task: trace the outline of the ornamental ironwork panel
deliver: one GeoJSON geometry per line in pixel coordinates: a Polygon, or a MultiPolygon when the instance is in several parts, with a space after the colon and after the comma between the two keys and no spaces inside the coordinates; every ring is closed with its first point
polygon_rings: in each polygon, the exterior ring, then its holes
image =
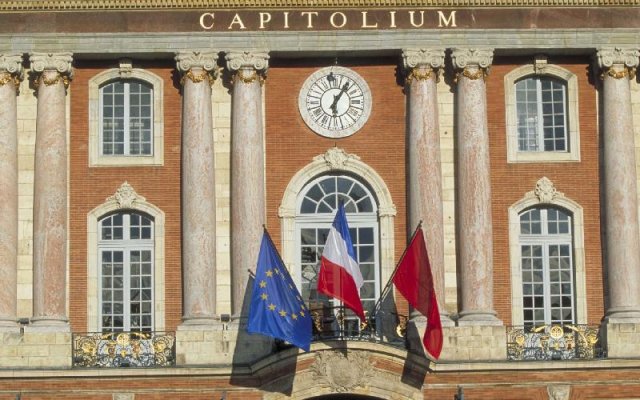
{"type": "Polygon", "coordinates": [[[73,367],[104,367],[108,368],[129,367],[166,367],[175,365],[175,333],[171,332],[106,332],[102,333],[73,333],[73,367]]]}
{"type": "Polygon", "coordinates": [[[507,355],[509,360],[559,360],[604,358],[606,355],[603,349],[601,337],[599,331],[599,326],[577,325],[540,325],[542,326],[507,327],[507,355]]]}

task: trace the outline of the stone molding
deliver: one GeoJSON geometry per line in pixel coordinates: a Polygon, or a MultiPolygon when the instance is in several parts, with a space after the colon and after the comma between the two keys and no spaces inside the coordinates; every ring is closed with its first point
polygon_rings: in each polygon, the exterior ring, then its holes
{"type": "Polygon", "coordinates": [[[24,76],[24,71],[22,63],[23,61],[23,56],[19,53],[9,53],[5,54],[0,54],[0,87],[12,80],[17,89],[24,76]]]}
{"type": "Polygon", "coordinates": [[[616,79],[627,77],[631,79],[635,76],[635,72],[639,62],[640,52],[638,49],[632,48],[603,48],[598,50],[596,55],[598,67],[602,70],[601,80],[606,75],[616,79]]]}
{"type": "Polygon", "coordinates": [[[193,51],[191,52],[180,52],[175,56],[176,66],[177,70],[183,75],[181,82],[183,84],[186,77],[194,83],[198,83],[207,79],[211,85],[218,75],[218,71],[217,64],[218,56],[217,52],[211,51],[202,52],[198,51],[193,51]],[[198,75],[194,74],[192,70],[193,68],[202,69],[203,71],[198,75]]]}
{"type": "MultiPolygon", "coordinates": [[[[298,0],[183,0],[179,2],[167,0],[137,0],[128,2],[96,0],[68,0],[64,1],[48,0],[13,0],[0,3],[0,11],[47,11],[96,10],[138,10],[143,9],[150,10],[232,8],[264,9],[285,8],[295,7],[300,9],[317,8],[319,3],[313,2],[302,2],[298,0]]],[[[483,0],[468,0],[463,4],[467,7],[482,8],[519,7],[557,7],[622,6],[632,7],[640,5],[640,0],[494,0],[490,2],[483,0]]],[[[367,7],[377,8],[400,7],[452,7],[451,0],[323,0],[322,7],[342,8],[367,7]]]]}

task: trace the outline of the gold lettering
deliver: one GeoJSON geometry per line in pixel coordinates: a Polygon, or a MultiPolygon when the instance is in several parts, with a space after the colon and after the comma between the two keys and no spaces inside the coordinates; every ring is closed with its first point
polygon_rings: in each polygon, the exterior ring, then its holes
{"type": "Polygon", "coordinates": [[[239,14],[235,13],[234,17],[228,28],[229,30],[233,28],[233,25],[238,24],[241,30],[247,29],[246,28],[244,24],[239,15],[239,14]]]}
{"type": "Polygon", "coordinates": [[[289,28],[289,23],[288,19],[289,15],[289,12],[285,12],[283,13],[284,17],[284,28],[287,29],[289,28]]]}
{"type": "Polygon", "coordinates": [[[375,23],[375,25],[368,25],[367,18],[368,12],[364,11],[360,13],[362,13],[362,28],[377,28],[379,24],[375,23]]]}
{"type": "Polygon", "coordinates": [[[213,28],[214,26],[214,13],[203,13],[200,17],[200,26],[204,29],[209,30],[213,28]],[[207,25],[205,21],[205,20],[208,16],[209,17],[211,22],[207,25]]]}
{"type": "Polygon", "coordinates": [[[389,28],[394,28],[398,27],[396,25],[395,15],[396,17],[396,11],[390,11],[390,16],[391,20],[389,28]]]}
{"type": "Polygon", "coordinates": [[[347,22],[347,18],[345,14],[341,12],[334,12],[330,17],[330,24],[335,28],[341,28],[345,26],[347,22]],[[342,20],[342,24],[337,24],[335,21],[335,16],[340,16],[342,20]]]}
{"type": "Polygon", "coordinates": [[[318,12],[301,12],[301,16],[307,16],[308,20],[307,28],[313,28],[313,18],[314,16],[318,16],[318,12]]]}
{"type": "Polygon", "coordinates": [[[271,21],[271,14],[266,12],[261,12],[259,13],[260,19],[260,29],[264,29],[265,28],[265,24],[271,21]]]}
{"type": "Polygon", "coordinates": [[[443,27],[443,22],[445,27],[451,26],[452,27],[457,27],[455,18],[456,12],[457,11],[453,11],[449,14],[449,18],[447,19],[442,11],[438,11],[439,20],[439,24],[438,27],[443,27]]]}
{"type": "Polygon", "coordinates": [[[413,26],[417,28],[422,26],[424,23],[424,11],[420,11],[420,24],[416,24],[415,21],[415,11],[409,11],[410,17],[410,21],[412,25],[413,26]]]}

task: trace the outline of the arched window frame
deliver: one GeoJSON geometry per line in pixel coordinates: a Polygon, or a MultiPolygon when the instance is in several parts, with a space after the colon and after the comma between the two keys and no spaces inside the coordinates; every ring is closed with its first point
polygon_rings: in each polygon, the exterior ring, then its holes
{"type": "Polygon", "coordinates": [[[299,194],[308,183],[319,176],[329,174],[343,173],[358,177],[370,188],[378,202],[377,208],[379,225],[380,282],[388,282],[395,266],[394,255],[394,221],[396,213],[396,209],[387,186],[374,169],[361,161],[357,155],[347,153],[341,148],[331,148],[324,154],[314,157],[313,161],[298,171],[289,183],[285,190],[279,211],[281,222],[282,255],[284,263],[290,268],[297,264],[297,253],[295,227],[299,194]]]}
{"type": "Polygon", "coordinates": [[[164,271],[165,259],[164,243],[165,233],[165,213],[154,205],[146,201],[144,197],[136,193],[134,189],[125,181],[112,196],[108,197],[106,201],[92,210],[87,215],[87,332],[97,332],[100,326],[99,281],[99,271],[100,263],[98,257],[98,247],[100,220],[109,215],[117,212],[134,211],[145,214],[153,219],[154,227],[154,240],[153,249],[154,253],[153,282],[154,301],[153,308],[154,330],[159,331],[165,330],[165,275],[164,271]]]}
{"type": "Polygon", "coordinates": [[[163,165],[164,161],[163,151],[164,147],[163,99],[164,93],[163,87],[164,83],[160,77],[144,69],[132,68],[130,63],[121,62],[120,67],[107,70],[96,75],[89,80],[89,166],[126,166],[149,165],[163,165]],[[129,155],[125,156],[115,155],[103,155],[101,151],[101,134],[100,130],[101,112],[101,89],[104,85],[119,80],[138,80],[151,85],[153,91],[152,114],[153,119],[152,126],[152,155],[129,155]]]}
{"type": "Polygon", "coordinates": [[[580,161],[580,143],[578,109],[578,85],[577,76],[570,71],[556,65],[546,63],[546,59],[537,59],[536,63],[519,67],[504,76],[507,147],[507,159],[510,163],[533,162],[565,162],[580,161]],[[548,151],[518,151],[518,138],[516,100],[516,83],[528,77],[547,77],[565,82],[567,99],[566,112],[566,118],[568,127],[567,138],[568,151],[564,152],[548,151]]]}
{"type": "Polygon", "coordinates": [[[524,197],[512,205],[509,209],[509,237],[510,253],[512,325],[519,326],[524,324],[520,238],[520,214],[526,210],[532,208],[556,207],[562,209],[570,214],[572,218],[573,246],[575,304],[575,323],[580,324],[587,324],[587,318],[585,261],[584,238],[584,225],[583,208],[577,203],[556,190],[552,182],[546,176],[538,180],[534,190],[526,193],[524,197]]]}

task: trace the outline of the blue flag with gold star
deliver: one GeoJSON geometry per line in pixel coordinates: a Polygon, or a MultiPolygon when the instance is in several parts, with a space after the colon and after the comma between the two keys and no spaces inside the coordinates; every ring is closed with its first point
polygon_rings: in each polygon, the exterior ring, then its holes
{"type": "Polygon", "coordinates": [[[311,318],[299,292],[276,250],[267,231],[265,229],[262,240],[257,265],[249,313],[249,319],[247,329],[249,333],[259,333],[286,341],[304,350],[309,351],[312,333],[312,323],[311,318]]]}

